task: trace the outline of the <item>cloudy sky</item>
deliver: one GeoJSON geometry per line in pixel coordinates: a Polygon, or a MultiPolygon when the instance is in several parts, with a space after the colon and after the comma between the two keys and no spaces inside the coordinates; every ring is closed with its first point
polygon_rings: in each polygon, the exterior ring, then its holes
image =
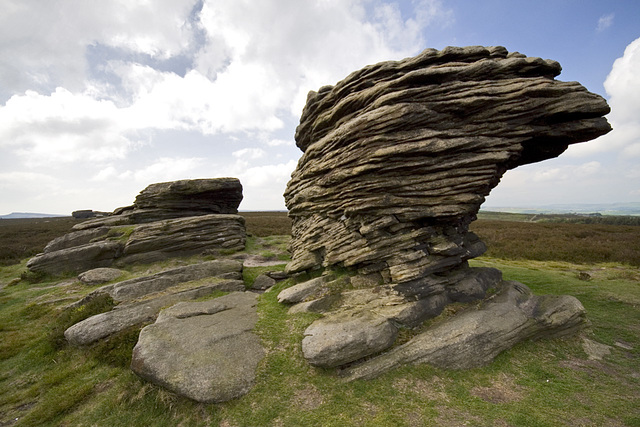
{"type": "Polygon", "coordinates": [[[400,0],[0,0],[0,213],[37,212],[67,214],[80,208],[109,211],[132,203],[137,193],[150,183],[180,179],[232,176],[240,178],[245,189],[241,210],[284,209],[282,193],[300,154],[292,137],[308,91],[334,83],[367,64],[413,56],[429,46],[440,49],[448,45],[504,45],[508,50],[559,61],[564,68],[559,80],[575,80],[607,98],[613,110],[608,117],[615,130],[595,141],[573,146],[560,158],[510,171],[485,203],[485,207],[541,205],[555,203],[640,202],[640,3],[636,0],[400,0]]]}

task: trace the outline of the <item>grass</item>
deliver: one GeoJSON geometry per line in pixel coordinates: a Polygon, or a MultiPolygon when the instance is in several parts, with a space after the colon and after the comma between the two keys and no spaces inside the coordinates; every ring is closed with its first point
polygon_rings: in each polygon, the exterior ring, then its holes
{"type": "MultiPolygon", "coordinates": [[[[23,280],[0,290],[0,425],[31,426],[83,425],[100,426],[302,426],[402,426],[431,425],[518,426],[640,426],[640,271],[630,263],[602,262],[595,251],[590,259],[580,262],[482,257],[471,262],[477,266],[493,266],[503,271],[505,278],[526,283],[536,294],[569,294],[577,296],[586,308],[592,326],[580,337],[522,343],[502,354],[488,367],[463,371],[444,371],[425,365],[404,367],[374,380],[343,383],[334,371],[310,367],[303,359],[300,344],[305,328],[318,316],[313,314],[287,315],[287,308],[277,302],[277,293],[293,281],[281,282],[260,297],[257,330],[268,353],[258,368],[256,386],[241,399],[221,404],[198,404],[147,383],[129,371],[128,363],[136,335],[130,331],[89,348],[74,348],[53,339],[71,315],[63,307],[93,289],[70,278],[29,283],[23,280]],[[584,337],[610,346],[610,353],[602,360],[590,360],[583,347],[584,337]]],[[[252,254],[270,250],[278,254],[285,241],[279,237],[267,239],[254,237],[252,254]]],[[[175,260],[166,265],[133,266],[127,272],[129,278],[199,259],[195,257],[185,260],[175,260]]],[[[25,262],[0,268],[0,283],[6,284],[19,277],[25,266],[25,262]]],[[[246,284],[261,273],[278,267],[245,268],[246,284]]],[[[586,239],[573,235],[574,252],[579,254],[586,239]]],[[[509,223],[503,223],[503,234],[522,233],[509,223]]],[[[105,308],[98,305],[90,311],[99,311],[105,308]]],[[[613,234],[624,242],[623,233],[613,234]]],[[[556,230],[548,235],[565,232],[556,230]]]]}

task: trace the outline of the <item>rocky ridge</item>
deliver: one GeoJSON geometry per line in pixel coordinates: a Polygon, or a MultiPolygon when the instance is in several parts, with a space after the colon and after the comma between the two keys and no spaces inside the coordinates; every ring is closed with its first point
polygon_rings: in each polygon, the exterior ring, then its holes
{"type": "MultiPolygon", "coordinates": [[[[481,255],[487,248],[468,228],[485,198],[508,169],[558,156],[570,145],[595,138],[611,130],[604,116],[610,110],[605,100],[577,83],[554,80],[562,69],[556,61],[533,58],[498,47],[475,47],[428,49],[416,57],[369,66],[353,73],[335,85],[322,87],[318,92],[310,92],[296,132],[296,145],[304,152],[286,188],[285,199],[293,223],[289,274],[325,270],[321,279],[283,291],[281,302],[294,305],[292,311],[318,311],[326,314],[307,329],[302,345],[305,356],[313,365],[330,367],[346,365],[385,350],[393,344],[399,328],[411,328],[440,313],[448,303],[477,301],[506,287],[498,270],[468,267],[468,260],[481,255]],[[331,270],[343,271],[343,284],[335,283],[331,270]]],[[[568,318],[583,319],[584,308],[579,303],[567,305],[568,318]]],[[[541,327],[535,335],[542,336],[549,328],[541,327]]],[[[515,341],[528,338],[523,332],[515,341]]]]}

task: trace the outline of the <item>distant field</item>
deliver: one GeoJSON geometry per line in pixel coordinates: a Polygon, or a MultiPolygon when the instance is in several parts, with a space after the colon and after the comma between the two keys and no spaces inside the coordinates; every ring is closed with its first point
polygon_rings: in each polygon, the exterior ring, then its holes
{"type": "Polygon", "coordinates": [[[269,211],[264,212],[240,212],[240,215],[244,217],[246,221],[246,225],[247,233],[260,237],[263,237],[271,235],[290,235],[291,231],[291,220],[288,216],[287,212],[269,211]]]}
{"type": "Polygon", "coordinates": [[[480,219],[471,224],[471,228],[488,246],[487,256],[498,258],[519,260],[526,259],[544,261],[562,261],[576,263],[592,263],[617,262],[640,267],[640,227],[614,225],[537,222],[523,222],[480,219]]]}
{"type": "Polygon", "coordinates": [[[54,218],[20,219],[4,219],[0,220],[0,265],[9,265],[17,263],[22,259],[32,256],[42,251],[44,247],[49,241],[70,231],[72,226],[80,222],[72,217],[58,217],[54,218]]]}
{"type": "MultiPolygon", "coordinates": [[[[478,234],[488,246],[487,256],[505,259],[528,259],[544,261],[563,261],[577,263],[590,263],[617,262],[640,267],[640,227],[627,225],[581,224],[562,222],[531,222],[531,214],[480,213],[478,220],[471,224],[471,230],[478,234]]],[[[40,252],[49,241],[70,231],[72,226],[79,221],[69,217],[64,218],[0,220],[0,265],[11,265],[40,252]]],[[[259,237],[291,234],[291,221],[285,212],[241,212],[246,221],[247,233],[259,237]]]]}
{"type": "Polygon", "coordinates": [[[490,220],[511,221],[534,222],[568,223],[583,224],[623,225],[640,226],[640,216],[607,215],[593,214],[546,214],[524,213],[492,212],[494,211],[480,211],[478,214],[478,220],[490,220]]]}

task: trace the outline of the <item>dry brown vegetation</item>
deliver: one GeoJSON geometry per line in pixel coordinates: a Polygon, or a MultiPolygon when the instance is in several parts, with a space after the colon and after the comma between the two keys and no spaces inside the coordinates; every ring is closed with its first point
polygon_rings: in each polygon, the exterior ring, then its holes
{"type": "Polygon", "coordinates": [[[4,219],[0,220],[0,265],[10,265],[18,263],[20,260],[34,255],[42,251],[44,247],[49,241],[70,231],[74,224],[80,222],[72,217],[61,217],[57,218],[19,219],[4,219]]]}
{"type": "Polygon", "coordinates": [[[526,259],[544,261],[563,261],[575,263],[592,263],[617,262],[640,267],[640,227],[613,225],[557,223],[537,223],[491,220],[479,220],[471,224],[471,228],[488,246],[487,256],[505,259],[526,259]]]}
{"type": "Polygon", "coordinates": [[[255,236],[262,237],[273,235],[290,235],[291,231],[291,220],[288,216],[287,212],[277,211],[268,211],[264,212],[239,212],[245,218],[247,233],[255,236]]]}

